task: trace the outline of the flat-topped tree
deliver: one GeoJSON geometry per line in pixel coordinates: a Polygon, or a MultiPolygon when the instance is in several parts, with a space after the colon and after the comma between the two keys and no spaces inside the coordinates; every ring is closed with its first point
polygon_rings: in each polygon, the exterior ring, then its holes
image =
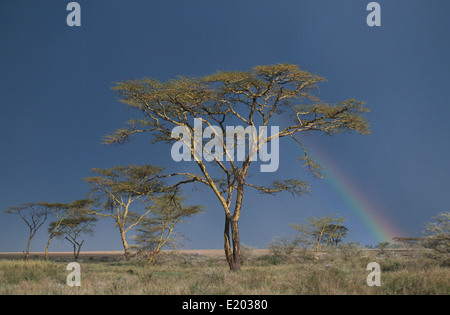
{"type": "Polygon", "coordinates": [[[346,220],[344,217],[340,218],[335,218],[333,214],[327,217],[310,217],[307,219],[308,223],[302,224],[293,224],[290,226],[298,231],[297,242],[302,243],[314,249],[317,253],[325,251],[330,245],[337,245],[347,234],[348,229],[341,224],[346,220]]]}
{"type": "MultiPolygon", "coordinates": [[[[126,127],[118,130],[105,138],[105,143],[114,144],[128,142],[133,134],[147,133],[153,135],[153,141],[173,143],[181,141],[182,137],[173,134],[174,127],[183,128],[191,135],[184,144],[190,150],[184,153],[198,165],[199,173],[174,173],[166,176],[180,177],[179,183],[188,183],[199,182],[211,189],[220,202],[225,214],[224,245],[225,253],[231,270],[240,270],[240,244],[238,222],[241,215],[244,187],[251,187],[263,193],[274,194],[285,191],[300,195],[307,191],[308,187],[306,183],[297,179],[275,179],[271,185],[262,185],[249,180],[248,175],[255,151],[261,153],[262,146],[287,137],[299,145],[299,152],[306,165],[316,176],[320,176],[320,166],[309,157],[307,149],[299,136],[306,132],[317,132],[330,135],[351,131],[363,134],[369,133],[367,120],[362,115],[368,111],[363,102],[352,99],[346,100],[333,105],[323,102],[313,94],[319,83],[324,82],[324,78],[314,75],[291,64],[280,64],[276,65],[258,66],[251,71],[219,72],[204,77],[196,78],[182,77],[164,82],[154,79],[128,80],[118,83],[114,88],[121,102],[141,112],[141,118],[129,120],[126,127]],[[235,143],[220,141],[219,135],[224,135],[228,126],[237,124],[252,128],[267,127],[278,117],[284,115],[291,119],[276,119],[277,123],[284,121],[277,132],[263,139],[258,137],[253,151],[246,154],[244,158],[238,158],[235,143]],[[199,157],[199,152],[211,152],[211,143],[196,139],[198,122],[204,124],[217,141],[214,154],[209,154],[207,161],[199,157]]],[[[251,134],[245,136],[250,139],[251,134]]]]}
{"type": "Polygon", "coordinates": [[[58,222],[51,222],[50,227],[54,232],[54,237],[63,238],[67,240],[73,247],[74,260],[78,260],[79,256],[84,240],[79,239],[84,235],[93,235],[93,228],[97,219],[96,217],[88,213],[82,209],[72,207],[67,210],[67,216],[66,216],[58,222]]]}

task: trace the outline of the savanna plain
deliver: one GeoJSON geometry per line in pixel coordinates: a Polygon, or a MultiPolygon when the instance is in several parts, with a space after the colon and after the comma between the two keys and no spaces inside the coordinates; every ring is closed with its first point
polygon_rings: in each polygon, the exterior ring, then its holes
{"type": "Polygon", "coordinates": [[[156,264],[149,265],[146,261],[134,258],[127,262],[118,253],[85,253],[78,261],[81,268],[81,286],[68,286],[66,281],[70,272],[66,269],[71,256],[51,255],[47,261],[35,254],[26,261],[10,256],[0,255],[0,294],[5,295],[13,294],[72,295],[248,295],[443,295],[450,294],[450,266],[448,258],[434,257],[433,253],[425,250],[390,251],[371,250],[355,247],[350,247],[327,251],[319,255],[306,251],[298,251],[285,255],[261,250],[245,249],[241,252],[243,263],[240,271],[229,271],[227,263],[222,253],[211,254],[206,251],[187,251],[167,252],[162,255],[156,264]],[[366,281],[371,271],[366,268],[370,262],[378,262],[381,268],[380,277],[380,286],[369,286],[366,281]]]}

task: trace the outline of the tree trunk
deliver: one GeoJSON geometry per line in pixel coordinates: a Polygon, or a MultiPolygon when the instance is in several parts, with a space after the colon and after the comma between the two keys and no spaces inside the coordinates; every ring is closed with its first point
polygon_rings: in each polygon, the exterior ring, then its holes
{"type": "Polygon", "coordinates": [[[48,260],[48,251],[51,241],[53,237],[53,235],[50,235],[50,236],[47,243],[45,250],[45,254],[44,256],[45,260],[48,260]]]}
{"type": "Polygon", "coordinates": [[[230,219],[227,217],[225,218],[224,241],[224,246],[226,258],[229,265],[230,271],[236,271],[240,270],[240,244],[238,224],[237,220],[230,219]],[[230,240],[230,225],[231,227],[231,243],[230,240]],[[230,248],[232,243],[233,249],[230,248]]]}
{"type": "Polygon", "coordinates": [[[27,244],[27,248],[25,254],[24,252],[25,256],[24,259],[27,260],[28,260],[29,254],[29,248],[31,239],[29,239],[27,244]]]}
{"type": "Polygon", "coordinates": [[[33,235],[30,231],[30,235],[27,243],[27,246],[25,254],[25,260],[28,260],[29,256],[30,246],[31,241],[33,237],[33,235]]]}
{"type": "Polygon", "coordinates": [[[74,242],[73,244],[73,250],[74,260],[77,261],[76,245],[74,242]]]}
{"type": "Polygon", "coordinates": [[[129,261],[130,259],[129,246],[126,240],[124,229],[121,227],[119,227],[120,232],[123,245],[124,249],[124,255],[126,260],[129,261]]]}
{"type": "Polygon", "coordinates": [[[153,251],[152,251],[150,256],[148,260],[148,263],[151,264],[156,264],[157,258],[158,254],[159,256],[160,250],[161,249],[157,249],[153,251]]]}
{"type": "Polygon", "coordinates": [[[81,248],[84,242],[84,240],[79,244],[77,243],[78,250],[77,250],[75,258],[76,262],[78,259],[80,254],[81,248]]]}

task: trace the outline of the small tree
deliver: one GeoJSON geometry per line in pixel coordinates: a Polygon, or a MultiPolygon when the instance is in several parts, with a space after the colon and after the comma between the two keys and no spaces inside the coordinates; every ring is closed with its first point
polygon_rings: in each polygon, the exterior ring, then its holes
{"type": "Polygon", "coordinates": [[[71,209],[70,214],[63,219],[58,222],[52,222],[50,225],[50,229],[54,230],[54,236],[59,238],[63,238],[72,244],[73,248],[74,259],[78,260],[82,245],[84,244],[84,240],[80,240],[81,235],[86,234],[93,235],[93,227],[98,218],[87,214],[83,212],[71,209]],[[56,224],[59,227],[55,228],[56,224]]]}
{"type": "Polygon", "coordinates": [[[377,246],[381,251],[381,253],[384,253],[385,249],[387,249],[391,244],[390,242],[384,241],[386,242],[381,242],[377,244],[377,246]]]}
{"type": "Polygon", "coordinates": [[[203,211],[202,206],[183,206],[184,198],[180,197],[175,194],[167,193],[155,199],[148,217],[142,219],[136,229],[139,233],[135,238],[137,245],[137,249],[147,258],[149,263],[155,263],[161,251],[164,247],[169,248],[177,248],[180,235],[174,232],[175,227],[180,223],[184,223],[184,219],[203,211]]]}
{"type": "Polygon", "coordinates": [[[126,238],[126,234],[143,220],[149,213],[152,209],[152,204],[156,196],[162,187],[161,181],[159,178],[162,169],[151,165],[147,165],[139,166],[132,165],[128,166],[118,166],[107,169],[101,169],[95,168],[91,171],[97,175],[85,178],[85,180],[91,187],[90,198],[96,205],[86,212],[102,217],[112,218],[118,228],[124,250],[124,256],[128,261],[130,258],[130,247],[126,238]],[[140,202],[140,207],[135,205],[136,201],[140,202]]]}
{"type": "Polygon", "coordinates": [[[50,211],[50,215],[54,216],[56,220],[51,223],[48,229],[49,236],[45,250],[45,259],[48,259],[48,250],[51,242],[53,238],[57,236],[60,226],[66,218],[70,216],[72,212],[76,210],[81,211],[91,204],[89,200],[77,200],[71,203],[50,203],[46,202],[40,204],[44,204],[50,211]]]}
{"type": "Polygon", "coordinates": [[[67,209],[67,205],[62,203],[48,203],[46,202],[47,207],[50,209],[50,214],[54,215],[56,219],[56,221],[50,223],[50,225],[48,229],[49,237],[46,245],[45,250],[44,256],[47,261],[48,258],[48,250],[50,246],[51,241],[56,237],[58,229],[62,221],[68,214],[69,213],[65,210],[67,209]]]}
{"type": "Polygon", "coordinates": [[[345,218],[336,218],[332,215],[327,217],[314,217],[308,218],[308,224],[294,224],[290,226],[300,232],[300,235],[298,237],[298,242],[303,243],[310,247],[314,249],[317,253],[325,251],[332,242],[332,240],[340,239],[348,232],[347,228],[343,229],[341,225],[345,220],[345,218]]]}
{"type": "Polygon", "coordinates": [[[409,250],[415,246],[423,240],[423,238],[417,237],[394,237],[393,239],[394,241],[402,244],[404,249],[409,250]]]}
{"type": "Polygon", "coordinates": [[[11,207],[4,212],[10,214],[15,214],[19,215],[21,219],[25,222],[29,229],[29,233],[26,250],[24,253],[25,255],[25,260],[28,260],[29,256],[30,244],[37,231],[40,229],[47,219],[49,212],[49,208],[43,203],[25,203],[19,206],[15,207],[11,207]]]}

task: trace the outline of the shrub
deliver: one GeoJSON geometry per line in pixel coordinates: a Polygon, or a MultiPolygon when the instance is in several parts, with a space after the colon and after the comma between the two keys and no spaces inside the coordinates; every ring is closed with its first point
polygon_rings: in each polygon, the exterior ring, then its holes
{"type": "Polygon", "coordinates": [[[241,264],[245,265],[246,264],[254,258],[254,255],[255,247],[249,246],[250,245],[241,244],[240,249],[240,256],[241,264]]]}
{"type": "Polygon", "coordinates": [[[351,259],[356,257],[357,258],[362,257],[364,253],[364,252],[363,248],[356,244],[352,243],[349,243],[345,244],[340,244],[338,247],[339,256],[345,260],[351,259]]]}
{"type": "Polygon", "coordinates": [[[298,247],[298,243],[296,239],[292,239],[285,237],[278,237],[273,240],[266,246],[269,250],[272,255],[279,258],[282,261],[288,261],[292,256],[294,252],[298,247]]]}

